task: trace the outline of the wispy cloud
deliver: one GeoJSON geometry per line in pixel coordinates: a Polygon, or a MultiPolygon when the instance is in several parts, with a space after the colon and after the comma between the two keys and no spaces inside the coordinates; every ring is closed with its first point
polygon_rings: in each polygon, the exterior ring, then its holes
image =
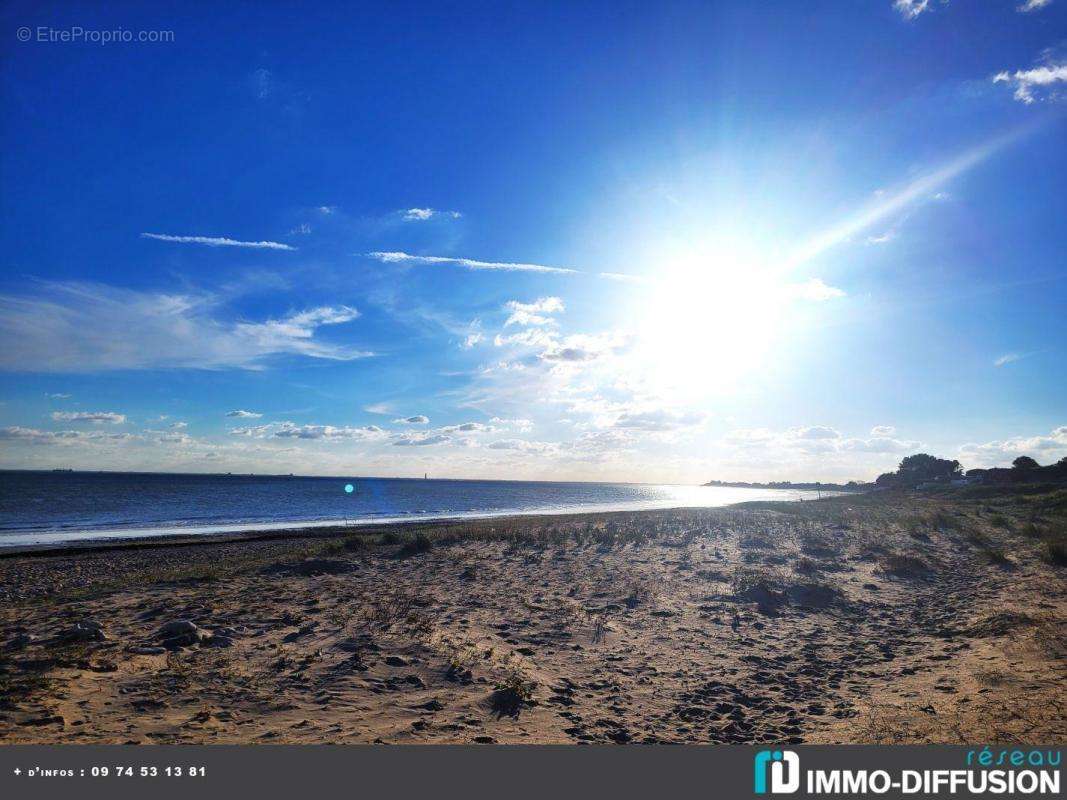
{"type": "Polygon", "coordinates": [[[1009,352],[1000,356],[993,361],[994,367],[1001,367],[1016,362],[1034,355],[1034,352],[1009,352]]]}
{"type": "Polygon", "coordinates": [[[483,333],[476,331],[466,335],[463,339],[460,345],[462,349],[470,349],[474,347],[478,344],[484,341],[485,337],[483,333]]]}
{"type": "Polygon", "coordinates": [[[426,415],[415,415],[407,417],[394,419],[393,422],[397,424],[422,425],[428,424],[430,420],[426,415]]]}
{"type": "Polygon", "coordinates": [[[30,295],[0,295],[0,338],[8,344],[0,350],[0,369],[21,372],[58,372],[81,373],[108,370],[188,367],[207,369],[234,368],[261,368],[266,360],[274,356],[291,355],[330,360],[350,360],[373,354],[342,345],[325,342],[316,336],[321,328],[354,320],[359,313],[349,306],[323,306],[260,322],[239,321],[225,316],[223,297],[210,292],[172,294],[121,289],[100,284],[65,282],[34,284],[40,290],[30,295]]]}
{"type": "Polygon", "coordinates": [[[411,208],[401,212],[404,221],[425,221],[437,217],[444,217],[452,219],[458,219],[462,217],[462,213],[458,211],[443,211],[431,208],[411,208]]]}
{"type": "Polygon", "coordinates": [[[62,393],[47,393],[46,396],[52,399],[68,399],[72,396],[70,394],[62,393]]]}
{"type": "Polygon", "coordinates": [[[586,273],[578,269],[519,262],[505,262],[483,261],[459,257],[421,256],[399,251],[377,251],[364,254],[384,263],[440,264],[452,264],[474,270],[522,271],[563,274],[593,274],[604,279],[633,284],[646,284],[651,282],[649,278],[640,275],[612,272],[586,273]]]}
{"type": "Polygon", "coordinates": [[[261,413],[240,409],[227,412],[225,416],[229,418],[240,418],[255,419],[263,417],[261,413]]]}
{"type": "Polygon", "coordinates": [[[281,250],[292,251],[297,249],[287,244],[271,241],[245,241],[237,240],[227,237],[217,237],[159,234],[146,232],[141,234],[142,238],[178,243],[198,244],[215,247],[232,247],[281,250]]]}
{"type": "Polygon", "coordinates": [[[931,196],[946,183],[983,162],[1000,150],[1017,141],[1032,129],[1033,125],[1025,125],[966,150],[949,161],[892,191],[880,193],[869,203],[851,216],[801,243],[786,261],[785,267],[795,267],[812,260],[827,250],[847,240],[892,215],[897,214],[913,203],[931,196]]]}
{"type": "Polygon", "coordinates": [[[893,8],[901,14],[905,19],[910,20],[914,19],[923,13],[929,10],[929,0],[894,0],[893,4],[893,8]]]}
{"type": "Polygon", "coordinates": [[[885,244],[896,238],[896,231],[891,229],[877,236],[871,236],[866,239],[867,244],[885,244]]]}
{"type": "Polygon", "coordinates": [[[1021,5],[1017,6],[1016,10],[1021,13],[1028,13],[1036,11],[1046,7],[1051,4],[1052,0],[1028,0],[1021,5]]]}
{"type": "Polygon", "coordinates": [[[569,274],[576,274],[579,270],[528,263],[483,261],[465,258],[434,256],[418,256],[399,251],[391,252],[378,252],[369,252],[367,256],[385,263],[442,264],[451,264],[475,270],[527,271],[531,272],[569,274]]]}
{"type": "Polygon", "coordinates": [[[364,406],[363,410],[369,413],[380,415],[387,415],[393,413],[391,407],[386,403],[377,403],[364,406]]]}
{"type": "Polygon", "coordinates": [[[53,420],[60,421],[83,422],[90,422],[96,424],[110,423],[111,424],[122,424],[126,422],[126,415],[113,412],[53,412],[51,416],[53,420]]]}
{"type": "Polygon", "coordinates": [[[273,77],[271,71],[265,68],[259,68],[254,70],[251,76],[251,81],[254,94],[260,100],[266,100],[272,94],[273,88],[273,77]]]}

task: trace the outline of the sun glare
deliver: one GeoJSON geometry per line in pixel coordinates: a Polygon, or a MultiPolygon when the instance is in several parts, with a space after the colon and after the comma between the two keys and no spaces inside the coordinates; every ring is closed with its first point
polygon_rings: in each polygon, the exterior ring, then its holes
{"type": "Polygon", "coordinates": [[[767,263],[745,248],[718,246],[686,251],[665,259],[656,271],[639,334],[641,360],[652,382],[681,399],[692,400],[732,390],[743,376],[757,367],[773,346],[780,329],[788,294],[767,263]]]}

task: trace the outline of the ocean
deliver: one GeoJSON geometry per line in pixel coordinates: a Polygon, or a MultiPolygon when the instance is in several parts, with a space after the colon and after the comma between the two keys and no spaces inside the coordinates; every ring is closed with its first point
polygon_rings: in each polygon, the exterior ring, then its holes
{"type": "Polygon", "coordinates": [[[137,473],[0,471],[0,547],[180,534],[184,535],[431,519],[688,507],[713,507],[754,500],[795,500],[814,493],[739,488],[603,483],[398,479],[351,477],[310,477],[137,473]]]}

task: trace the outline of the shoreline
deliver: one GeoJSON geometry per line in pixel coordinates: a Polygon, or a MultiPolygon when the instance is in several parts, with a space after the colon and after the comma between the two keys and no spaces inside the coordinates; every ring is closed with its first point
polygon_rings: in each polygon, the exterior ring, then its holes
{"type": "Polygon", "coordinates": [[[506,512],[473,516],[440,516],[409,519],[391,519],[345,524],[328,523],[312,526],[298,524],[269,529],[243,528],[231,531],[214,533],[148,535],[128,538],[97,538],[65,542],[0,546],[0,559],[28,556],[64,556],[82,553],[167,547],[205,546],[243,542],[286,540],[314,542],[318,540],[352,536],[372,536],[395,532],[404,532],[413,528],[443,528],[465,523],[538,524],[591,518],[602,519],[614,516],[648,515],[675,512],[728,510],[742,507],[750,502],[790,503],[795,501],[760,500],[713,507],[696,507],[686,506],[655,508],[520,513],[506,512]]]}
{"type": "MultiPolygon", "coordinates": [[[[301,532],[308,536],[329,536],[338,531],[363,529],[380,526],[397,526],[433,523],[452,523],[472,520],[553,517],[595,514],[636,513],[688,509],[730,508],[749,502],[815,502],[818,498],[787,490],[767,490],[783,495],[793,493],[794,497],[762,497],[719,505],[641,505],[620,508],[618,504],[593,504],[571,508],[540,508],[523,511],[507,510],[500,511],[416,514],[401,516],[366,517],[347,520],[298,520],[226,523],[191,526],[132,527],[128,528],[0,532],[0,559],[6,555],[44,550],[70,551],[77,548],[140,542],[151,544],[170,539],[185,541],[203,541],[245,538],[275,534],[283,537],[301,532]],[[36,541],[7,542],[32,539],[36,541]]],[[[824,493],[824,499],[851,493],[824,493]]]]}

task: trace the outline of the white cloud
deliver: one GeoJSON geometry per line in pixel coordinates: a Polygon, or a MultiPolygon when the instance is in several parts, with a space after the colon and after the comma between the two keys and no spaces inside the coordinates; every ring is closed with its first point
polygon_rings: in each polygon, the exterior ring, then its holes
{"type": "Polygon", "coordinates": [[[369,413],[381,415],[387,415],[393,413],[390,407],[387,403],[377,403],[364,406],[363,410],[369,413]]]}
{"type": "Polygon", "coordinates": [[[494,430],[491,426],[476,422],[468,422],[450,426],[444,426],[438,430],[443,433],[478,433],[491,432],[494,430]]]}
{"type": "MultiPolygon", "coordinates": [[[[429,446],[448,443],[468,447],[477,446],[477,441],[473,437],[494,433],[499,430],[495,426],[477,422],[466,422],[423,431],[408,431],[393,433],[390,437],[394,446],[429,446]]],[[[424,424],[430,420],[420,416],[407,419],[423,421],[413,424],[424,424]]],[[[396,420],[396,422],[406,422],[409,420],[396,420]]]]}
{"type": "Polygon", "coordinates": [[[651,432],[668,431],[691,427],[701,424],[706,418],[706,414],[699,412],[684,412],[667,409],[654,409],[650,410],[625,412],[618,417],[614,424],[615,428],[637,430],[651,432]]]}
{"type": "Polygon", "coordinates": [[[399,424],[409,424],[424,425],[429,423],[429,418],[424,415],[415,415],[404,418],[393,419],[393,422],[399,424]]]}
{"type": "Polygon", "coordinates": [[[565,362],[581,362],[594,360],[600,356],[599,352],[578,346],[558,346],[544,352],[540,356],[543,360],[565,362]]]}
{"type": "Polygon", "coordinates": [[[929,0],[894,0],[893,8],[901,14],[906,19],[910,20],[914,19],[929,9],[929,0]]]}
{"type": "Polygon", "coordinates": [[[841,434],[834,429],[824,426],[811,426],[793,429],[791,433],[794,438],[802,440],[814,440],[835,439],[840,438],[841,434]]]}
{"type": "Polygon", "coordinates": [[[481,332],[476,332],[465,335],[461,347],[464,349],[470,349],[482,342],[485,338],[481,332]]]}
{"type": "Polygon", "coordinates": [[[225,237],[191,236],[148,233],[141,233],[141,237],[169,242],[198,244],[216,247],[222,246],[261,249],[268,249],[292,251],[297,249],[287,244],[270,241],[243,241],[225,237]]]}
{"type": "Polygon", "coordinates": [[[537,328],[531,328],[507,335],[499,334],[494,337],[494,346],[501,347],[515,345],[526,347],[547,347],[556,342],[558,337],[557,333],[537,328]]]}
{"type": "Polygon", "coordinates": [[[52,399],[68,399],[72,396],[70,394],[60,393],[47,393],[46,396],[52,399]]]}
{"type": "Polygon", "coordinates": [[[8,440],[43,441],[52,439],[55,435],[54,432],[46,431],[18,426],[11,426],[0,429],[0,440],[8,440]]]}
{"type": "Polygon", "coordinates": [[[530,303],[525,303],[513,300],[507,302],[505,307],[511,312],[504,324],[505,328],[513,324],[524,326],[553,324],[556,320],[546,315],[564,312],[564,302],[558,297],[552,296],[540,298],[530,303]]]}
{"type": "Polygon", "coordinates": [[[180,431],[167,431],[145,430],[143,438],[149,441],[163,443],[190,445],[194,440],[190,435],[180,431]]]}
{"type": "Polygon", "coordinates": [[[536,453],[540,454],[557,453],[560,449],[559,443],[548,442],[530,441],[514,438],[510,439],[497,440],[485,446],[492,450],[510,450],[528,453],[536,453]]]}
{"type": "Polygon", "coordinates": [[[776,450],[784,452],[795,451],[810,455],[845,453],[895,454],[914,451],[921,446],[921,442],[896,439],[893,426],[877,426],[872,429],[870,438],[859,438],[845,437],[836,429],[826,426],[805,426],[777,432],[766,429],[738,430],[727,435],[726,441],[730,444],[749,452],[753,448],[776,450]]]}
{"type": "Polygon", "coordinates": [[[89,422],[96,424],[108,423],[113,424],[122,424],[126,422],[126,415],[113,412],[53,412],[51,416],[53,420],[60,421],[89,422]]]}
{"type": "Polygon", "coordinates": [[[323,205],[317,209],[322,215],[329,216],[335,214],[337,210],[336,206],[323,205]]]}
{"type": "Polygon", "coordinates": [[[1046,7],[1051,4],[1052,0],[1027,0],[1021,5],[1017,6],[1016,10],[1021,13],[1028,13],[1039,10],[1046,7]]]}
{"type": "Polygon", "coordinates": [[[229,430],[230,435],[235,436],[243,436],[259,438],[263,438],[273,431],[277,427],[277,423],[269,423],[264,425],[233,428],[229,430]]]}
{"type": "Polygon", "coordinates": [[[531,420],[523,418],[507,419],[508,418],[493,417],[490,421],[491,424],[508,428],[513,428],[520,432],[528,432],[533,429],[534,424],[531,420]]]}
{"type": "Polygon", "coordinates": [[[168,425],[172,429],[183,429],[188,427],[188,423],[183,421],[177,421],[168,425]]]}
{"type": "Polygon", "coordinates": [[[1003,71],[994,76],[993,83],[1005,83],[1014,87],[1014,99],[1028,105],[1041,100],[1054,101],[1062,97],[1057,88],[1057,84],[1067,82],[1067,63],[1056,63],[1052,61],[1050,55],[1045,55],[1046,63],[1028,70],[1003,71]]]}
{"type": "Polygon", "coordinates": [[[397,438],[393,442],[393,446],[429,446],[446,443],[452,440],[448,435],[441,434],[427,433],[425,434],[405,434],[397,438]]]}
{"type": "Polygon", "coordinates": [[[0,337],[7,345],[0,350],[0,368],[8,371],[81,373],[110,370],[168,368],[260,368],[269,357],[288,355],[335,360],[351,360],[373,354],[322,341],[316,337],[319,327],[340,324],[357,318],[356,310],[347,306],[319,307],[259,323],[223,319],[223,298],[211,293],[175,294],[129,290],[97,284],[68,282],[39,284],[35,295],[0,295],[0,337]]]}
{"type": "Polygon", "coordinates": [[[902,453],[914,451],[920,446],[920,442],[898,440],[890,436],[876,436],[867,439],[855,438],[841,439],[837,449],[844,451],[854,451],[872,453],[902,453]]]}
{"type": "Polygon", "coordinates": [[[558,339],[550,333],[546,346],[539,355],[540,360],[552,362],[588,362],[604,357],[626,346],[628,338],[614,331],[596,335],[576,334],[558,339]]]}
{"type": "Polygon", "coordinates": [[[455,211],[442,211],[431,208],[411,208],[402,212],[404,221],[424,221],[436,217],[444,216],[449,218],[456,219],[462,217],[461,212],[455,211]]]}
{"type": "Polygon", "coordinates": [[[603,430],[584,434],[570,444],[567,448],[577,453],[602,458],[606,456],[617,456],[632,450],[634,443],[633,435],[628,431],[622,430],[603,430]]]}
{"type": "Polygon", "coordinates": [[[1041,435],[1026,437],[1017,437],[984,443],[968,443],[958,448],[963,457],[975,460],[979,466],[1006,466],[1017,456],[1028,455],[1045,464],[1054,462],[1067,455],[1067,426],[1059,426],[1046,435],[1041,435]]]}
{"type": "Polygon", "coordinates": [[[890,230],[878,236],[871,236],[866,239],[867,244],[885,244],[895,239],[897,234],[894,230],[890,230]]]}
{"type": "Polygon", "coordinates": [[[444,264],[452,264],[475,270],[525,271],[547,273],[574,274],[578,270],[528,263],[496,262],[475,260],[466,258],[431,256],[418,256],[399,251],[391,252],[378,252],[369,252],[367,256],[385,263],[444,264]]]}
{"type": "Polygon", "coordinates": [[[798,296],[804,299],[819,302],[846,296],[845,292],[838,288],[827,285],[820,278],[811,278],[805,283],[796,285],[794,288],[798,296]]]}
{"type": "Polygon", "coordinates": [[[135,434],[125,433],[110,433],[103,431],[76,431],[72,430],[58,431],[46,431],[18,426],[13,426],[0,429],[0,440],[25,441],[34,444],[66,444],[78,442],[98,442],[130,440],[138,438],[135,434]]]}
{"type": "Polygon", "coordinates": [[[225,416],[231,418],[246,418],[250,419],[255,418],[260,418],[264,415],[261,413],[240,409],[227,412],[225,416]]]}
{"type": "Polygon", "coordinates": [[[311,440],[349,440],[370,441],[383,439],[388,435],[382,428],[372,425],[358,427],[315,424],[298,425],[288,421],[253,426],[233,428],[229,430],[230,436],[247,437],[261,439],[269,438],[311,440]]]}
{"type": "Polygon", "coordinates": [[[384,438],[385,432],[380,427],[372,425],[360,427],[320,425],[305,425],[299,426],[287,422],[282,424],[271,434],[277,438],[292,438],[318,440],[354,439],[358,440],[379,439],[384,438]]]}

